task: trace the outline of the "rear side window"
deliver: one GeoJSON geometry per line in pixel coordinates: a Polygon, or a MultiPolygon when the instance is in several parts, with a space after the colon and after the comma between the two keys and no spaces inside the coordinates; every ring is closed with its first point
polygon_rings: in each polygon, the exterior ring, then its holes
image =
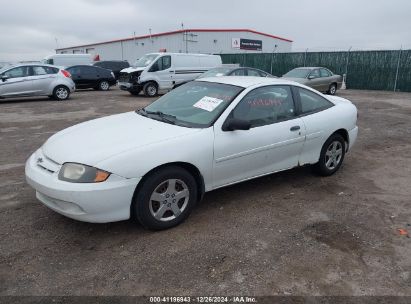
{"type": "Polygon", "coordinates": [[[229,75],[236,76],[246,76],[245,69],[239,69],[237,70],[236,70],[229,75]]]}
{"type": "Polygon", "coordinates": [[[45,67],[47,74],[56,74],[60,71],[59,70],[58,68],[49,67],[45,67]]]}
{"type": "Polygon", "coordinates": [[[46,68],[42,66],[33,66],[32,69],[33,69],[33,73],[35,76],[46,75],[48,74],[46,68]]]}
{"type": "Polygon", "coordinates": [[[247,72],[248,72],[248,76],[254,76],[261,77],[261,74],[257,71],[252,69],[248,69],[247,72]]]}
{"type": "Polygon", "coordinates": [[[320,111],[324,110],[333,106],[333,104],[329,101],[320,95],[308,90],[301,88],[296,88],[298,92],[301,105],[301,112],[302,114],[306,114],[320,111]]]}
{"type": "Polygon", "coordinates": [[[315,77],[313,78],[317,78],[320,77],[320,73],[318,69],[313,70],[310,74],[310,76],[315,77]]]}
{"type": "Polygon", "coordinates": [[[82,67],[84,66],[80,67],[80,73],[83,74],[92,75],[96,75],[97,73],[97,69],[99,68],[88,67],[86,66],[82,67]]]}
{"type": "Polygon", "coordinates": [[[331,76],[329,71],[325,69],[320,69],[320,73],[321,77],[327,77],[331,76]]]}

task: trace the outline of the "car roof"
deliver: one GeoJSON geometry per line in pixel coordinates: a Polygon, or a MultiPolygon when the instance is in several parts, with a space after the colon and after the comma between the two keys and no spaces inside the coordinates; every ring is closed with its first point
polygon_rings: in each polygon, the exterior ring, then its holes
{"type": "Polygon", "coordinates": [[[307,69],[311,70],[316,69],[323,68],[325,67],[298,67],[294,69],[307,69]]]}
{"type": "Polygon", "coordinates": [[[40,63],[17,63],[19,64],[15,64],[2,67],[5,69],[7,68],[8,69],[24,66],[43,66],[55,68],[61,69],[61,67],[53,65],[40,63]]]}
{"type": "Polygon", "coordinates": [[[285,85],[296,84],[295,82],[284,79],[278,78],[259,77],[253,76],[222,76],[218,77],[211,77],[201,78],[195,81],[202,81],[218,83],[227,84],[241,87],[246,88],[261,84],[265,84],[269,85],[270,84],[285,85]]]}

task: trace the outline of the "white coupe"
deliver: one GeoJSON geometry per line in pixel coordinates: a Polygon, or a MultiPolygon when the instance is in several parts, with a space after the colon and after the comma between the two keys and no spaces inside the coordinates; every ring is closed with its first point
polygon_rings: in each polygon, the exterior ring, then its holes
{"type": "Polygon", "coordinates": [[[27,181],[36,191],[37,198],[48,207],[70,218],[90,222],[109,222],[135,218],[148,229],[165,229],[176,225],[186,219],[205,192],[261,176],[307,164],[313,164],[320,175],[331,175],[339,169],[346,153],[353,145],[357,137],[357,108],[349,101],[339,97],[324,95],[306,86],[282,79],[230,76],[232,77],[205,78],[188,83],[170,92],[143,109],[93,120],[73,126],[53,135],[27,161],[25,170],[27,181]]]}

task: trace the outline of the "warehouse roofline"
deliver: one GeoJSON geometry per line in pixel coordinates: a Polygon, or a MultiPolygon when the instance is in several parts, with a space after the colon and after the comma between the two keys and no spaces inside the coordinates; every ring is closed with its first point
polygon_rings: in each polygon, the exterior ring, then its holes
{"type": "Polygon", "coordinates": [[[292,40],[285,38],[265,33],[253,30],[247,29],[184,29],[148,35],[146,35],[133,37],[101,42],[89,44],[81,45],[55,49],[57,51],[75,48],[92,46],[110,43],[114,43],[118,42],[127,41],[138,39],[142,39],[146,38],[163,36],[181,33],[196,32],[247,32],[256,34],[289,42],[293,42],[292,40]]]}

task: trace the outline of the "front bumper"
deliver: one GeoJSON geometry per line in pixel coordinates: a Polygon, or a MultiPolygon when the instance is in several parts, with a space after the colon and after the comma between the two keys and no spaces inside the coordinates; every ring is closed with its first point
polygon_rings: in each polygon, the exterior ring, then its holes
{"type": "Polygon", "coordinates": [[[121,90],[130,91],[141,91],[142,87],[141,85],[136,83],[122,82],[121,83],[119,80],[118,85],[121,90]]]}
{"type": "Polygon", "coordinates": [[[73,183],[62,181],[58,179],[58,172],[61,166],[46,157],[39,148],[27,161],[25,169],[26,180],[36,191],[36,197],[45,205],[51,209],[61,214],[70,218],[82,221],[100,223],[111,222],[130,219],[130,207],[133,195],[140,178],[127,179],[113,174],[109,177],[107,181],[99,183],[73,183]],[[43,161],[40,167],[37,161],[40,157],[43,161]]]}

